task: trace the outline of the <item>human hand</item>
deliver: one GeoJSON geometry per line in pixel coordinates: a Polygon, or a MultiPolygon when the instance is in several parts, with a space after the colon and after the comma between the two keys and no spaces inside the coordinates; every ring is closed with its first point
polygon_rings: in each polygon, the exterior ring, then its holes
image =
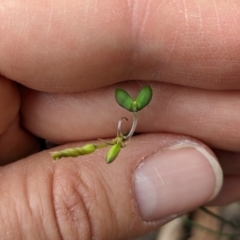
{"type": "Polygon", "coordinates": [[[45,5],[41,2],[23,4],[17,1],[13,5],[6,1],[1,10],[1,41],[0,70],[3,76],[0,83],[2,116],[0,145],[2,163],[19,159],[38,150],[37,138],[31,135],[25,130],[56,143],[67,144],[58,148],[81,145],[87,140],[115,136],[117,121],[128,113],[115,104],[113,94],[116,86],[121,86],[133,94],[139,90],[139,85],[151,84],[154,96],[151,104],[141,113],[137,131],[142,134],[133,138],[112,165],[106,165],[104,161],[105,150],[89,156],[63,160],[53,165],[48,151],[41,152],[1,168],[1,200],[0,231],[1,239],[18,239],[21,233],[23,239],[92,239],[129,239],[158,227],[178,214],[186,212],[207,202],[218,193],[222,179],[221,171],[211,150],[201,143],[182,135],[189,135],[203,141],[210,147],[223,149],[217,154],[226,175],[222,190],[214,204],[228,203],[240,199],[238,189],[239,179],[238,154],[229,160],[230,151],[239,151],[239,138],[237,130],[239,123],[239,73],[238,34],[234,30],[238,25],[236,9],[240,3],[208,2],[155,2],[123,3],[103,1],[94,3],[73,1],[69,4],[57,1],[45,5]],[[11,79],[26,87],[21,87],[21,102],[17,87],[11,79]],[[21,125],[19,121],[19,110],[21,104],[21,125]],[[81,143],[68,144],[75,140],[81,143]],[[168,132],[177,134],[164,134],[159,132],[168,132]]]}

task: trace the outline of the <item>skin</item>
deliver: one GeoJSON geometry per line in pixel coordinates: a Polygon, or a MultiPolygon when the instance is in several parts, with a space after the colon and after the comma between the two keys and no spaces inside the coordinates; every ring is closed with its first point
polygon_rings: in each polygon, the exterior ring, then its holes
{"type": "MultiPolygon", "coordinates": [[[[222,167],[225,177],[222,190],[212,204],[226,204],[240,200],[239,183],[240,166],[239,161],[240,141],[239,135],[240,115],[240,73],[239,16],[240,4],[238,0],[228,1],[107,1],[54,1],[1,0],[0,17],[1,22],[0,33],[0,110],[1,114],[0,129],[0,160],[2,164],[11,163],[0,168],[0,188],[2,194],[0,208],[0,239],[70,239],[90,239],[94,237],[101,239],[124,239],[134,237],[154,229],[163,223],[145,225],[131,204],[133,197],[130,193],[126,193],[131,186],[131,176],[140,159],[157,149],[162,149],[175,143],[185,135],[204,143],[209,152],[213,150],[216,154],[222,167]],[[121,117],[125,116],[131,119],[131,114],[117,105],[114,99],[114,91],[116,87],[124,88],[134,97],[142,86],[151,84],[153,91],[152,103],[139,113],[139,123],[137,130],[141,135],[132,139],[131,144],[113,165],[105,165],[105,152],[101,152],[96,156],[84,156],[81,161],[60,161],[57,165],[53,165],[48,150],[40,153],[38,137],[47,139],[52,142],[65,145],[56,149],[82,145],[92,139],[114,137],[116,133],[116,124],[121,117]],[[121,209],[130,210],[121,215],[121,209]],[[68,144],[77,140],[78,144],[68,144]],[[130,161],[120,161],[125,157],[130,161]],[[103,206],[100,211],[95,206],[103,206]],[[133,224],[130,219],[136,219],[133,224]]],[[[193,204],[191,208],[204,204],[207,198],[200,203],[193,204]]],[[[126,131],[131,124],[126,124],[126,131]]]]}

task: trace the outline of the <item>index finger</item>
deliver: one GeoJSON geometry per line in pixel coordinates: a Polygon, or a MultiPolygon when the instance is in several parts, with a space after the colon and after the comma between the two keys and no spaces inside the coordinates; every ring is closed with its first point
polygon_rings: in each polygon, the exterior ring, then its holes
{"type": "Polygon", "coordinates": [[[87,90],[131,79],[146,80],[151,80],[210,89],[240,89],[240,83],[239,78],[240,74],[239,35],[237,29],[239,29],[239,15],[240,5],[239,1],[172,1],[132,1],[118,1],[74,0],[66,4],[64,0],[45,2],[36,0],[30,2],[17,0],[11,2],[4,0],[0,12],[1,23],[0,34],[1,44],[0,67],[1,74],[33,89],[50,92],[73,92],[87,90]]]}

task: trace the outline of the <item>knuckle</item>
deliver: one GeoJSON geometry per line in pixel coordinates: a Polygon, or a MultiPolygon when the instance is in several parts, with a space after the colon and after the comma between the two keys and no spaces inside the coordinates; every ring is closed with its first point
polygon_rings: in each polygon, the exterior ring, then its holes
{"type": "Polygon", "coordinates": [[[116,218],[114,213],[114,209],[108,194],[107,186],[102,175],[93,170],[93,166],[86,164],[82,164],[80,168],[78,164],[69,161],[68,163],[59,164],[54,171],[53,178],[53,199],[54,209],[58,226],[62,239],[79,239],[83,240],[96,239],[115,239],[114,232],[116,235],[117,229],[116,218]]]}

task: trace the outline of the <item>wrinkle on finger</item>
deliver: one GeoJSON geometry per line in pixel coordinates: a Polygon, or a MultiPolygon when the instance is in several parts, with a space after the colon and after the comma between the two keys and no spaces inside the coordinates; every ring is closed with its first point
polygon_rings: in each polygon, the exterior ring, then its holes
{"type": "Polygon", "coordinates": [[[19,115],[20,103],[20,96],[18,86],[12,81],[2,77],[0,77],[0,110],[1,114],[0,129],[0,153],[1,151],[0,160],[0,166],[20,159],[39,150],[39,144],[35,137],[25,130],[20,126],[20,119],[19,115]]]}
{"type": "Polygon", "coordinates": [[[1,21],[1,29],[0,33],[1,45],[0,68],[1,74],[33,89],[49,92],[74,92],[93,89],[129,79],[151,80],[210,89],[240,89],[240,59],[239,36],[238,36],[240,3],[236,0],[232,1],[170,1],[144,0],[139,2],[133,1],[81,1],[75,0],[66,5],[64,0],[47,3],[40,1],[33,2],[26,0],[24,5],[20,0],[15,1],[14,5],[4,0],[0,11],[1,21]]]}
{"type": "Polygon", "coordinates": [[[19,120],[19,116],[17,116],[7,129],[0,137],[0,153],[1,151],[0,160],[0,165],[4,165],[21,159],[34,153],[38,152],[40,149],[40,145],[38,139],[31,134],[20,126],[19,120]]]}
{"type": "Polygon", "coordinates": [[[154,80],[171,83],[202,88],[223,90],[230,89],[239,89],[240,62],[239,55],[239,38],[235,29],[238,29],[239,16],[237,13],[240,6],[239,2],[235,0],[230,2],[220,1],[158,1],[150,1],[146,12],[151,9],[144,22],[139,29],[140,34],[139,39],[138,51],[136,55],[137,62],[129,79],[141,79],[154,80]]]}
{"type": "Polygon", "coordinates": [[[0,77],[0,97],[1,95],[0,102],[0,110],[1,114],[0,129],[0,137],[16,117],[18,113],[20,106],[20,97],[18,89],[15,83],[9,80],[2,77],[0,77]]]}
{"type": "Polygon", "coordinates": [[[82,1],[74,0],[67,4],[65,0],[61,1],[42,2],[37,0],[33,2],[26,0],[24,5],[22,0],[15,0],[14,5],[7,2],[10,2],[6,0],[1,3],[4,7],[0,12],[2,16],[0,36],[1,42],[1,48],[4,50],[0,57],[0,68],[1,74],[31,88],[39,90],[58,92],[71,92],[95,88],[103,85],[122,80],[125,69],[128,63],[129,55],[132,50],[131,37],[130,31],[128,25],[128,15],[126,12],[127,7],[125,1],[82,1]]]}

